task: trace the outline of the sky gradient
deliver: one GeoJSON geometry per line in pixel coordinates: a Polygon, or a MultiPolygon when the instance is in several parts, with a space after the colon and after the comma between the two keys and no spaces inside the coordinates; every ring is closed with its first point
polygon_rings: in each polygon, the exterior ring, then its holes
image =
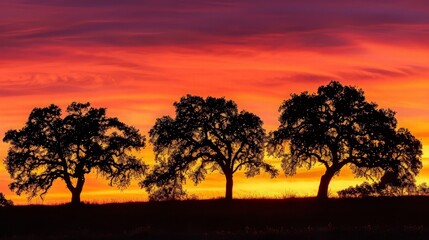
{"type": "MultiPolygon", "coordinates": [[[[127,0],[70,0],[1,0],[0,5],[0,118],[0,137],[9,129],[21,129],[33,107],[43,107],[53,103],[65,108],[71,101],[91,102],[94,107],[107,107],[107,114],[136,127],[145,135],[158,117],[175,112],[172,103],[186,94],[232,98],[239,107],[260,116],[267,130],[274,130],[278,125],[278,107],[290,94],[304,91],[315,92],[318,86],[337,80],[344,84],[362,87],[368,100],[397,112],[398,126],[408,128],[424,145],[424,166],[417,180],[429,182],[429,102],[429,5],[424,1],[281,1],[271,0],[213,1],[167,0],[149,1],[127,0]]],[[[264,175],[245,180],[242,173],[235,177],[234,194],[238,197],[280,197],[288,195],[315,196],[323,167],[309,171],[302,169],[296,176],[285,178],[282,173],[276,180],[264,175]]],[[[146,200],[147,194],[134,183],[125,192],[107,186],[107,181],[92,175],[86,183],[82,195],[82,201],[107,202],[111,201],[146,200]]],[[[225,182],[220,174],[212,174],[200,185],[187,184],[188,192],[202,198],[223,196],[225,182]]],[[[59,180],[43,200],[45,204],[67,202],[71,196],[59,180]]],[[[331,193],[364,180],[355,179],[348,170],[344,170],[331,183],[331,193]]],[[[27,203],[26,196],[18,197],[8,190],[9,176],[2,165],[0,169],[0,191],[20,205],[27,203]]],[[[146,163],[154,163],[150,145],[141,154],[146,163]]],[[[5,159],[8,145],[0,142],[0,158],[5,159]]],[[[268,159],[278,167],[279,160],[268,159]]],[[[34,199],[31,203],[41,203],[41,199],[34,199]]]]}

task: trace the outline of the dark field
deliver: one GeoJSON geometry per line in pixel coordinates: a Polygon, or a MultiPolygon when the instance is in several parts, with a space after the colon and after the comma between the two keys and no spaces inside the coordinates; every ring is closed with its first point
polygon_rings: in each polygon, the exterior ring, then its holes
{"type": "Polygon", "coordinates": [[[218,240],[225,239],[429,239],[429,197],[399,197],[397,198],[338,199],[331,199],[325,202],[319,202],[312,198],[276,200],[235,200],[231,202],[220,200],[202,200],[175,202],[163,202],[87,205],[76,207],[66,205],[58,206],[19,206],[0,209],[1,223],[0,239],[214,239],[218,240]]]}

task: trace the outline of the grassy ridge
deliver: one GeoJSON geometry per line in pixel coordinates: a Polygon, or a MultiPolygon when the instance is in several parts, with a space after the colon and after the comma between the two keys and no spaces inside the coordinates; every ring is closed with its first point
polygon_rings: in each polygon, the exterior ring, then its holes
{"type": "Polygon", "coordinates": [[[279,200],[235,200],[231,202],[220,200],[203,200],[171,202],[129,203],[94,205],[84,205],[77,207],[65,205],[57,206],[19,206],[0,209],[1,223],[0,238],[5,239],[217,239],[346,239],[427,239],[429,235],[429,197],[399,197],[397,198],[338,199],[331,199],[325,202],[319,202],[312,198],[302,198],[279,200]]]}

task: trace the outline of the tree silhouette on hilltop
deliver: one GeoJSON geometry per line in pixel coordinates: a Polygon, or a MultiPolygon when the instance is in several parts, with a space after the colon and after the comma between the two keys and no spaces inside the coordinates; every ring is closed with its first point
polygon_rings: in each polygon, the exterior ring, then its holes
{"type": "MultiPolygon", "coordinates": [[[[264,162],[265,131],[262,127],[262,122],[259,117],[251,113],[244,111],[239,112],[236,105],[233,101],[222,98],[207,97],[206,99],[196,96],[187,95],[181,98],[179,102],[175,102],[176,114],[174,118],[167,116],[157,119],[156,123],[150,131],[150,141],[153,145],[157,163],[153,170],[141,184],[150,193],[173,183],[180,187],[177,183],[183,183],[188,176],[196,185],[203,180],[208,172],[219,171],[225,176],[226,182],[225,198],[230,200],[233,196],[233,174],[242,169],[247,177],[252,177],[260,173],[261,168],[273,177],[278,173],[272,166],[264,162]]],[[[178,189],[173,187],[169,189],[178,189]]]]}
{"type": "Polygon", "coordinates": [[[31,113],[24,127],[19,130],[9,130],[5,135],[3,141],[11,144],[5,163],[13,181],[10,185],[10,189],[18,194],[28,193],[30,198],[40,195],[42,197],[50,188],[57,179],[63,180],[72,195],[71,202],[76,205],[81,201],[80,197],[85,181],[85,175],[94,172],[101,175],[110,181],[110,185],[116,185],[121,188],[125,188],[133,177],[139,177],[144,173],[146,166],[132,154],[132,150],[139,149],[145,146],[145,137],[139,134],[138,130],[121,122],[116,118],[106,117],[106,108],[92,108],[89,103],[78,103],[74,102],[67,107],[67,116],[62,118],[61,109],[55,105],[43,108],[35,108],[31,113]]]}
{"type": "Polygon", "coordinates": [[[379,178],[387,171],[414,176],[418,173],[422,166],[421,160],[422,144],[406,129],[396,129],[397,123],[394,112],[389,109],[381,109],[374,103],[366,101],[363,90],[350,86],[344,86],[335,80],[327,85],[319,87],[317,94],[310,94],[306,92],[291,95],[291,99],[284,101],[280,108],[280,127],[269,135],[268,153],[282,158],[282,167],[286,175],[294,175],[298,167],[304,167],[308,169],[320,164],[327,169],[321,178],[317,198],[322,199],[328,198],[328,188],[331,180],[345,165],[349,166],[356,177],[379,178]]]}

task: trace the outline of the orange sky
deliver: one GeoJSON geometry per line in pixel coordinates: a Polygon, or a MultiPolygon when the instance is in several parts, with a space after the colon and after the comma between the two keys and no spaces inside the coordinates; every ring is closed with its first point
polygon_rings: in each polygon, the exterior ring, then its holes
{"type": "MultiPolygon", "coordinates": [[[[296,2],[268,1],[264,4],[259,1],[199,1],[198,5],[188,1],[177,3],[173,0],[143,1],[125,0],[119,4],[114,1],[74,1],[68,4],[61,1],[43,0],[34,5],[29,1],[4,0],[0,4],[0,134],[4,136],[5,131],[22,127],[33,107],[43,107],[53,103],[63,107],[73,101],[91,102],[94,107],[108,107],[108,114],[138,128],[146,135],[156,118],[174,111],[172,103],[187,93],[204,96],[224,97],[235,100],[239,107],[261,116],[267,131],[278,127],[278,107],[290,94],[305,91],[315,92],[317,87],[335,79],[347,85],[355,85],[364,89],[368,100],[396,111],[400,127],[407,127],[424,144],[424,166],[417,180],[429,182],[429,113],[429,46],[429,20],[428,7],[419,1],[375,3],[363,1],[335,1],[336,5],[324,4],[320,1],[311,1],[311,6],[296,2]]],[[[282,173],[276,180],[264,175],[246,180],[241,173],[235,176],[234,191],[235,197],[280,197],[294,195],[315,196],[323,167],[309,171],[301,169],[296,176],[285,178],[282,173]]],[[[86,183],[82,196],[83,201],[98,202],[146,200],[147,194],[134,183],[124,192],[108,186],[107,181],[92,175],[86,183]]],[[[223,196],[225,182],[220,174],[212,174],[200,185],[187,184],[188,192],[202,198],[223,196]]],[[[44,204],[68,202],[70,197],[62,182],[58,181],[45,197],[44,204]]],[[[363,181],[352,176],[347,169],[331,182],[331,193],[363,181]]],[[[0,191],[18,204],[28,203],[25,196],[18,197],[8,190],[9,178],[4,166],[0,166],[0,191]]],[[[153,155],[149,146],[141,153],[146,163],[153,163],[153,155]]],[[[4,159],[9,145],[0,142],[0,158],[4,159]]],[[[34,198],[31,203],[43,203],[40,199],[34,198]]],[[[279,167],[278,160],[269,159],[274,164],[279,167]]]]}

